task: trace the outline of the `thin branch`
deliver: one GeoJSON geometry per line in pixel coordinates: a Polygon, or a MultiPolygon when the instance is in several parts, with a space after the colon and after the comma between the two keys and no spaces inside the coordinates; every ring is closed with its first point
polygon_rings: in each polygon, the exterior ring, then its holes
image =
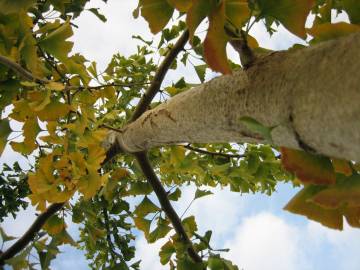
{"type": "Polygon", "coordinates": [[[11,258],[26,247],[34,238],[48,219],[49,218],[58,211],[66,204],[64,203],[57,203],[50,205],[44,212],[39,215],[28,230],[11,246],[4,252],[0,255],[0,265],[4,264],[6,260],[11,258]]]}
{"type": "Polygon", "coordinates": [[[69,86],[68,89],[71,90],[79,90],[79,91],[88,89],[91,90],[99,90],[106,87],[125,87],[138,86],[142,86],[147,84],[149,83],[144,82],[142,83],[112,83],[103,85],[93,86],[69,86]]]}
{"type": "Polygon", "coordinates": [[[12,70],[19,75],[19,76],[28,81],[32,81],[42,84],[50,83],[49,82],[48,80],[38,78],[24,68],[20,65],[15,62],[9,58],[4,56],[0,55],[0,64],[2,64],[12,70]]]}
{"type": "Polygon", "coordinates": [[[181,36],[169,52],[163,61],[160,65],[153,79],[151,84],[145,93],[140,100],[130,120],[130,123],[134,121],[142,115],[148,108],[148,107],[155,96],[160,89],[160,88],[165,76],[171,65],[176,58],[179,53],[184,47],[189,37],[189,31],[185,30],[181,36]]]}
{"type": "Polygon", "coordinates": [[[163,210],[168,218],[172,224],[176,232],[179,236],[182,242],[188,247],[187,251],[190,257],[194,262],[201,263],[203,259],[199,255],[194,249],[192,243],[189,238],[181,222],[181,220],[172,206],[168,198],[167,193],[161,183],[154,171],[148,159],[146,152],[140,152],[135,154],[135,156],[142,170],[148,181],[152,187],[158,199],[163,210]]]}
{"type": "Polygon", "coordinates": [[[214,156],[218,156],[230,158],[243,158],[247,155],[233,154],[229,154],[217,152],[212,152],[204,150],[203,149],[194,147],[189,144],[182,147],[192,151],[203,154],[214,156]]]}

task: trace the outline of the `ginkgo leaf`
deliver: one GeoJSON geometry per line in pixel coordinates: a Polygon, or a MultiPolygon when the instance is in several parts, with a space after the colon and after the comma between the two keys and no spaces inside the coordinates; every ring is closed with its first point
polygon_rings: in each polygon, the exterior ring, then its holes
{"type": "Polygon", "coordinates": [[[126,168],[117,168],[117,170],[116,168],[112,174],[111,173],[112,180],[119,181],[128,176],[129,176],[130,173],[129,172],[126,168]]]}
{"type": "Polygon", "coordinates": [[[320,185],[324,185],[335,184],[336,178],[330,159],[326,157],[311,154],[304,151],[291,149],[283,147],[281,147],[281,160],[284,167],[287,170],[294,173],[301,182],[308,184],[308,183],[320,185]]]}
{"type": "Polygon", "coordinates": [[[257,0],[262,16],[269,16],[274,18],[280,21],[289,31],[302,38],[306,38],[305,23],[310,11],[315,3],[315,0],[257,0]]]}
{"type": "Polygon", "coordinates": [[[18,13],[20,9],[26,10],[28,9],[36,3],[36,1],[34,0],[2,0],[0,3],[0,8],[1,12],[5,14],[14,13],[18,13]]]}
{"type": "Polygon", "coordinates": [[[57,101],[53,101],[49,103],[49,104],[45,106],[43,110],[37,112],[38,118],[42,121],[55,121],[65,116],[70,112],[71,108],[71,106],[57,101]]]}
{"type": "Polygon", "coordinates": [[[171,240],[170,240],[164,244],[161,248],[160,253],[159,251],[160,261],[162,265],[166,265],[170,260],[171,256],[176,252],[176,250],[171,240]]]}
{"type": "Polygon", "coordinates": [[[169,4],[181,12],[187,12],[192,5],[193,0],[179,0],[181,1],[175,0],[167,0],[169,4]]]}
{"type": "Polygon", "coordinates": [[[352,168],[350,166],[349,162],[345,160],[333,158],[332,160],[332,164],[335,172],[343,174],[347,176],[353,175],[352,174],[352,168]]]}
{"type": "Polygon", "coordinates": [[[22,142],[12,142],[10,143],[13,150],[17,152],[21,153],[25,155],[29,155],[30,154],[38,147],[36,143],[36,138],[41,129],[39,126],[37,118],[30,118],[24,123],[23,127],[23,131],[24,141],[22,142]]]}
{"type": "Polygon", "coordinates": [[[326,209],[315,204],[309,201],[319,192],[323,189],[323,187],[317,186],[309,185],[297,193],[283,209],[292,213],[297,214],[303,215],[312,220],[319,222],[325,226],[335,229],[342,230],[343,228],[343,217],[339,209],[326,209]]]}
{"type": "Polygon", "coordinates": [[[342,0],[342,4],[343,4],[345,10],[349,16],[350,20],[350,22],[356,24],[360,24],[360,1],[356,0],[342,0]]]}
{"type": "Polygon", "coordinates": [[[194,200],[199,198],[213,194],[211,191],[197,189],[195,193],[194,200]]]}
{"type": "Polygon", "coordinates": [[[151,31],[154,35],[155,34],[161,31],[166,25],[172,16],[174,9],[168,2],[167,0],[139,0],[139,7],[141,7],[141,14],[148,23],[151,31]]]}
{"type": "Polygon", "coordinates": [[[250,10],[248,6],[248,1],[246,0],[226,0],[225,11],[227,18],[229,19],[231,23],[239,29],[241,29],[244,24],[249,18],[250,14],[250,10]]]}
{"type": "Polygon", "coordinates": [[[64,84],[63,84],[59,82],[54,82],[52,81],[48,83],[44,86],[48,89],[58,91],[63,91],[65,88],[64,84]]]}
{"type": "Polygon", "coordinates": [[[156,229],[149,233],[147,239],[149,243],[153,243],[159,239],[163,238],[164,237],[169,233],[172,228],[168,225],[169,223],[168,221],[162,218],[159,218],[158,221],[156,229]]]}
{"type": "Polygon", "coordinates": [[[63,219],[59,218],[57,215],[53,215],[48,219],[43,228],[50,234],[53,235],[55,235],[63,231],[66,227],[66,225],[63,219]]]}
{"type": "Polygon", "coordinates": [[[323,190],[319,192],[313,197],[312,196],[311,201],[317,204],[322,207],[326,208],[333,209],[339,208],[344,206],[352,208],[360,208],[360,175],[353,175],[355,176],[345,177],[341,179],[334,185],[323,190]]]}
{"type": "Polygon", "coordinates": [[[226,19],[225,14],[225,3],[223,0],[217,7],[213,9],[209,17],[209,27],[204,43],[204,56],[207,63],[214,71],[220,72],[224,74],[230,74],[231,70],[227,59],[226,46],[228,39],[224,29],[226,19]]]}
{"type": "Polygon", "coordinates": [[[307,32],[314,37],[316,41],[324,41],[338,38],[355,32],[359,32],[360,31],[360,27],[359,25],[351,24],[343,22],[339,22],[337,23],[329,23],[317,24],[312,27],[307,29],[307,32]]]}
{"type": "Polygon", "coordinates": [[[42,39],[39,41],[39,45],[47,52],[59,59],[66,62],[67,61],[67,57],[70,52],[71,51],[74,43],[66,40],[73,35],[73,32],[69,22],[69,20],[62,25],[58,28],[47,35],[42,39]]]}
{"type": "Polygon", "coordinates": [[[78,186],[79,191],[84,195],[84,199],[87,200],[94,196],[96,193],[100,188],[106,181],[108,176],[108,174],[101,176],[99,174],[96,169],[92,168],[93,167],[88,167],[88,174],[79,179],[78,186]]]}
{"type": "Polygon", "coordinates": [[[192,0],[193,3],[190,9],[188,10],[187,15],[186,22],[189,32],[189,37],[191,43],[193,40],[194,34],[197,28],[200,24],[210,13],[214,6],[214,0],[192,0]]]}
{"type": "Polygon", "coordinates": [[[146,195],[143,200],[136,208],[133,213],[139,217],[143,217],[151,213],[157,212],[161,209],[153,203],[146,195]]]}
{"type": "Polygon", "coordinates": [[[192,236],[197,230],[197,225],[194,216],[190,216],[182,220],[182,223],[185,230],[189,236],[192,236]]]}
{"type": "Polygon", "coordinates": [[[9,136],[12,131],[10,127],[9,120],[7,119],[0,119],[0,156],[1,156],[4,149],[6,145],[8,136],[9,136]]]}
{"type": "Polygon", "coordinates": [[[178,201],[179,197],[180,199],[181,194],[181,190],[178,188],[176,188],[176,190],[170,194],[168,195],[168,199],[174,201],[178,201]]]}
{"type": "Polygon", "coordinates": [[[136,228],[144,232],[146,238],[147,237],[148,237],[150,229],[151,224],[151,220],[146,219],[141,217],[133,217],[136,228]]]}

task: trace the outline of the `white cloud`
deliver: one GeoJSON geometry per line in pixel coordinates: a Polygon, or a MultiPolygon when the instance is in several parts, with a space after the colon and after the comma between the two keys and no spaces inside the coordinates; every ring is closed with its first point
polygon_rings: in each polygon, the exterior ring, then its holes
{"type": "Polygon", "coordinates": [[[135,261],[140,260],[141,260],[140,269],[153,269],[164,270],[169,268],[166,266],[161,265],[159,256],[158,254],[162,246],[162,245],[166,243],[168,239],[165,238],[158,241],[152,244],[148,244],[146,240],[143,235],[141,235],[136,242],[136,257],[135,261]]]}
{"type": "Polygon", "coordinates": [[[301,249],[299,249],[299,232],[298,228],[291,226],[281,219],[270,213],[263,212],[254,216],[248,217],[233,231],[234,237],[224,245],[232,249],[227,256],[227,257],[234,261],[239,267],[248,270],[257,270],[268,269],[285,270],[306,269],[306,265],[302,259],[303,255],[301,249]]]}

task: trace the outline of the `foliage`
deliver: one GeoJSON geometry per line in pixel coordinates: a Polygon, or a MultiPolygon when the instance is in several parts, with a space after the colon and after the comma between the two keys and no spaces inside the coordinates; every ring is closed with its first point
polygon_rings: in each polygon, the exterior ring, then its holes
{"type": "MultiPolygon", "coordinates": [[[[148,242],[152,243],[162,238],[168,239],[159,252],[160,263],[169,265],[170,269],[239,269],[229,261],[220,257],[221,251],[212,248],[210,243],[212,232],[208,230],[203,236],[198,230],[194,216],[182,218],[181,225],[192,243],[187,243],[178,232],[165,209],[154,200],[152,188],[132,155],[122,154],[108,162],[103,142],[110,130],[119,130],[130,121],[135,106],[153,80],[158,68],[152,57],[167,58],[174,46],[175,40],[188,28],[192,48],[184,49],[169,68],[176,69],[178,65],[193,66],[200,82],[204,82],[208,70],[229,74],[236,65],[226,58],[226,45],[235,39],[242,39],[253,51],[263,51],[249,32],[254,23],[264,23],[270,35],[276,30],[276,26],[281,25],[310,45],[359,31],[360,24],[359,2],[355,0],[270,0],[140,0],[133,17],[143,16],[153,34],[160,33],[159,42],[145,40],[134,33],[139,45],[135,54],[128,57],[115,54],[105,71],[99,71],[95,62],[91,62],[79,54],[72,54],[73,43],[68,39],[73,35],[74,19],[88,10],[105,23],[106,19],[96,8],[86,9],[89,0],[63,1],[20,0],[12,1],[0,0],[0,154],[8,144],[16,152],[26,157],[35,156],[35,166],[25,173],[16,162],[13,166],[4,165],[0,177],[0,221],[10,214],[15,216],[20,207],[26,208],[29,200],[42,213],[50,203],[64,203],[63,210],[49,218],[41,231],[37,232],[32,242],[16,256],[5,262],[15,269],[34,268],[49,269],[51,262],[59,252],[59,245],[68,244],[84,250],[92,269],[139,269],[139,262],[134,262],[134,228],[143,232],[148,242]],[[79,224],[80,239],[75,242],[67,232],[66,216],[71,216],[74,223],[79,224]],[[350,22],[332,23],[330,13],[334,11],[349,14],[350,22]],[[188,252],[190,244],[201,256],[202,262],[195,262],[188,252]],[[9,138],[20,122],[22,141],[9,138]],[[310,12],[315,16],[313,26],[305,29],[305,22],[310,12]],[[209,24],[204,38],[196,32],[205,24],[209,24]],[[28,259],[35,251],[38,260],[28,259]],[[194,66],[191,58],[201,59],[194,66]]],[[[151,150],[148,156],[167,193],[167,200],[176,201],[181,197],[181,187],[191,184],[198,187],[193,200],[212,194],[207,187],[229,187],[232,191],[241,193],[260,192],[271,195],[279,181],[291,181],[295,185],[304,185],[304,189],[289,202],[285,209],[294,213],[302,214],[331,228],[342,229],[344,216],[351,226],[360,227],[359,165],[353,162],[275,146],[238,143],[178,145],[151,150]]],[[[193,86],[181,78],[176,82],[161,89],[152,107],[193,86]]],[[[244,116],[239,122],[271,144],[271,127],[266,127],[254,119],[244,116]]],[[[13,240],[1,230],[2,242],[13,240]]]]}

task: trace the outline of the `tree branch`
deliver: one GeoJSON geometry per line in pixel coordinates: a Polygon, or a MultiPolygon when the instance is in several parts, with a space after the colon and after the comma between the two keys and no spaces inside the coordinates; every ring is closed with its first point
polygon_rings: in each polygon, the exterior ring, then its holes
{"type": "Polygon", "coordinates": [[[14,256],[28,245],[34,238],[36,234],[37,234],[48,219],[49,218],[58,211],[66,204],[64,203],[57,203],[50,205],[45,211],[38,216],[29,229],[25,232],[21,238],[20,238],[11,246],[4,252],[0,255],[0,265],[2,265],[6,262],[4,261],[11,258],[14,256]]]}
{"type": "Polygon", "coordinates": [[[181,241],[188,246],[187,251],[189,255],[193,261],[198,263],[202,262],[202,259],[193,248],[192,243],[189,238],[181,222],[181,220],[172,206],[168,198],[167,193],[163,187],[160,181],[154,171],[148,159],[146,152],[141,152],[134,154],[142,170],[148,181],[152,187],[158,199],[163,210],[168,218],[172,224],[176,232],[180,237],[181,241]]]}
{"type": "Polygon", "coordinates": [[[134,121],[142,115],[148,108],[148,107],[155,96],[160,89],[162,83],[165,76],[171,65],[176,58],[179,53],[184,47],[189,37],[189,31],[185,30],[181,36],[169,52],[159,67],[153,79],[151,84],[145,93],[140,100],[130,120],[130,123],[134,121]]]}
{"type": "Polygon", "coordinates": [[[212,152],[208,151],[198,148],[193,147],[189,144],[182,147],[192,151],[203,154],[214,156],[219,156],[229,158],[242,158],[246,156],[247,155],[233,154],[229,154],[217,152],[212,152]]]}
{"type": "Polygon", "coordinates": [[[50,83],[49,82],[48,80],[38,78],[21,66],[10,59],[10,58],[0,55],[0,64],[2,64],[12,70],[19,75],[19,76],[28,81],[32,81],[42,84],[50,83]]]}

